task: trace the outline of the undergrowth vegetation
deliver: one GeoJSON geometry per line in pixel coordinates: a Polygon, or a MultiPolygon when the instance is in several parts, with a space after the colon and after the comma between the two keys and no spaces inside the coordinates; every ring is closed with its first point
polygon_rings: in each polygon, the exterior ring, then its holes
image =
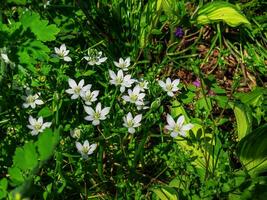
{"type": "Polygon", "coordinates": [[[266,2],[259,0],[220,1],[136,0],[41,0],[2,0],[0,7],[0,151],[0,199],[156,199],[167,200],[190,199],[195,200],[224,199],[235,200],[266,199],[267,193],[267,88],[267,23],[266,2]]]}

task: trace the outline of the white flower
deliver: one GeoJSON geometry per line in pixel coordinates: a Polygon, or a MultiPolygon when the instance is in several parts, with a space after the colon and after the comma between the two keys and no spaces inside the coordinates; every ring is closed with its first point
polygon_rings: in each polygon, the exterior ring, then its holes
{"type": "Polygon", "coordinates": [[[43,119],[43,117],[39,117],[37,120],[31,116],[29,116],[29,119],[30,125],[27,125],[28,128],[32,130],[31,133],[31,135],[37,135],[39,133],[43,132],[45,128],[46,128],[50,127],[52,123],[50,122],[45,122],[44,124],[43,119]]]}
{"type": "Polygon", "coordinates": [[[85,120],[90,121],[92,121],[92,124],[95,126],[100,124],[100,120],[104,120],[106,119],[106,115],[109,113],[110,109],[110,107],[106,107],[102,109],[101,108],[101,104],[100,102],[96,105],[96,109],[94,111],[91,107],[85,106],[84,107],[85,110],[88,115],[88,116],[85,117],[85,120]]]}
{"type": "Polygon", "coordinates": [[[166,83],[162,82],[164,81],[159,80],[159,84],[163,89],[163,90],[167,92],[168,96],[172,96],[170,97],[174,96],[174,93],[172,92],[175,92],[179,90],[178,86],[180,82],[180,80],[178,79],[176,79],[172,82],[170,78],[167,78],[166,83]]]}
{"type": "Polygon", "coordinates": [[[193,128],[193,124],[189,123],[190,124],[183,125],[183,124],[185,120],[184,116],[183,115],[178,118],[177,121],[178,122],[175,122],[171,115],[167,114],[167,122],[169,124],[165,126],[165,128],[171,131],[171,137],[175,138],[179,135],[185,136],[186,135],[186,131],[187,131],[193,128]]]}
{"type": "Polygon", "coordinates": [[[110,82],[112,84],[116,86],[121,86],[120,88],[120,92],[122,93],[124,92],[126,87],[128,88],[132,86],[131,85],[136,81],[133,79],[131,79],[131,75],[125,75],[124,77],[123,72],[124,71],[120,70],[118,71],[117,76],[114,71],[110,70],[109,69],[109,74],[111,79],[110,82]]]}
{"type": "Polygon", "coordinates": [[[70,131],[71,138],[72,137],[78,139],[80,138],[81,130],[82,129],[76,128],[75,129],[70,131]]]}
{"type": "Polygon", "coordinates": [[[90,90],[90,89],[88,90],[82,94],[82,97],[85,102],[86,105],[92,105],[92,102],[95,102],[97,99],[98,94],[99,96],[99,92],[100,91],[96,90],[92,92],[90,90]]]}
{"type": "Polygon", "coordinates": [[[86,56],[82,57],[86,60],[87,60],[88,64],[91,65],[99,65],[107,60],[107,57],[102,57],[102,51],[99,51],[99,52],[95,49],[89,49],[88,52],[88,56],[86,56]]]}
{"type": "Polygon", "coordinates": [[[133,90],[129,89],[128,90],[128,95],[125,95],[121,97],[127,102],[133,103],[137,105],[138,106],[144,105],[143,98],[145,97],[145,93],[140,93],[140,88],[137,86],[135,86],[133,90]]]}
{"type": "Polygon", "coordinates": [[[138,85],[137,85],[140,89],[140,91],[145,92],[146,89],[148,89],[148,81],[145,80],[143,81],[138,82],[138,85]]]}
{"type": "Polygon", "coordinates": [[[124,120],[123,126],[128,128],[128,132],[132,134],[135,133],[135,128],[139,127],[141,125],[140,123],[142,118],[142,114],[140,114],[136,116],[133,118],[132,114],[130,112],[124,117],[123,118],[123,122],[124,120]]]}
{"type": "Polygon", "coordinates": [[[127,57],[124,61],[122,57],[121,59],[120,57],[119,62],[114,61],[115,66],[122,69],[122,70],[127,71],[129,66],[130,66],[130,57],[127,57]]]}
{"type": "Polygon", "coordinates": [[[7,54],[3,53],[1,53],[1,56],[5,63],[11,63],[11,62],[8,57],[7,54]]]}
{"type": "Polygon", "coordinates": [[[27,96],[25,96],[21,97],[25,100],[25,103],[23,103],[23,107],[26,108],[30,107],[29,106],[34,109],[36,106],[37,105],[41,105],[45,103],[42,100],[38,99],[40,94],[40,93],[32,95],[29,90],[26,90],[26,92],[27,96]]]}
{"type": "Polygon", "coordinates": [[[71,99],[76,99],[80,96],[81,97],[83,97],[84,93],[89,90],[90,90],[92,85],[90,84],[89,84],[85,86],[84,85],[84,79],[81,80],[78,84],[77,86],[77,84],[73,79],[69,79],[68,82],[68,83],[71,88],[66,90],[66,91],[68,94],[72,94],[71,99]]]}
{"type": "Polygon", "coordinates": [[[66,45],[64,44],[63,43],[60,47],[60,48],[55,47],[55,49],[54,47],[55,52],[59,57],[60,58],[67,62],[69,62],[73,60],[67,55],[69,54],[69,50],[66,49],[66,45]]]}
{"type": "Polygon", "coordinates": [[[88,155],[91,155],[95,150],[97,146],[98,145],[94,143],[94,144],[89,145],[89,144],[88,140],[85,140],[83,144],[83,145],[79,142],[75,142],[76,146],[76,147],[78,151],[82,156],[85,159],[89,158],[88,157],[88,155]]]}

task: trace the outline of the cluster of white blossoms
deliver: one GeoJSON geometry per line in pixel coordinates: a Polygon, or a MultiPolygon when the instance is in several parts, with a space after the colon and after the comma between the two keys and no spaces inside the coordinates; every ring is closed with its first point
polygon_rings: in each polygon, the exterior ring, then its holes
{"type": "MultiPolygon", "coordinates": [[[[34,118],[30,115],[28,120],[30,124],[26,126],[30,129],[31,129],[31,135],[35,136],[44,131],[45,129],[50,127],[52,123],[50,122],[44,122],[42,116],[37,119],[38,118],[34,118]]],[[[22,106],[25,108],[29,108],[30,107],[33,109],[37,108],[36,107],[36,105],[41,105],[45,103],[40,99],[39,100],[40,94],[41,93],[33,94],[31,93],[29,89],[26,89],[26,96],[22,96],[22,99],[25,101],[22,106]]]]}
{"type": "Polygon", "coordinates": [[[83,57],[88,63],[88,64],[93,66],[94,65],[99,65],[106,61],[107,59],[107,57],[102,57],[102,51],[98,51],[95,49],[89,49],[88,51],[88,55],[83,57]]]}

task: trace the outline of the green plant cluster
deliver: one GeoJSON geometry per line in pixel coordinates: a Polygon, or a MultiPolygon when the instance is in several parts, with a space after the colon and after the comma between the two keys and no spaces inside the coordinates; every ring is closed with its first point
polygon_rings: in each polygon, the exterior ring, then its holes
{"type": "Polygon", "coordinates": [[[265,200],[267,195],[267,81],[267,39],[266,3],[260,0],[246,1],[235,1],[119,0],[41,0],[2,0],[0,7],[0,181],[0,199],[109,199],[198,200],[227,199],[231,200],[256,199],[265,200]]]}

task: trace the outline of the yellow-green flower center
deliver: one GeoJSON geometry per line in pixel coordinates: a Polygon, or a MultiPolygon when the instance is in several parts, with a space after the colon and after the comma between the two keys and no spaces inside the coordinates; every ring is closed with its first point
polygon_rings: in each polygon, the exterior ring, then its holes
{"type": "Polygon", "coordinates": [[[29,104],[36,102],[35,101],[35,100],[34,96],[30,95],[26,98],[26,102],[29,104]]]}

